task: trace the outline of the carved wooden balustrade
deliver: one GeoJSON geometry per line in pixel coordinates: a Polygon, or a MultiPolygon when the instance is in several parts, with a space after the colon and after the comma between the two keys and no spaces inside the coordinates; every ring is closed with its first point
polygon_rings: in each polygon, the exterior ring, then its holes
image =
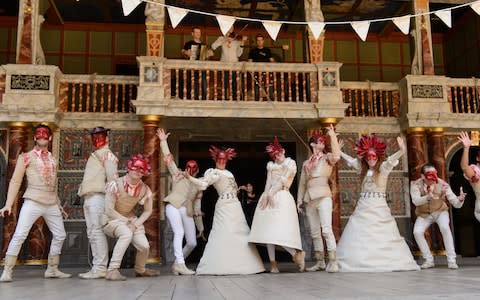
{"type": "Polygon", "coordinates": [[[318,78],[316,65],[310,64],[266,63],[251,63],[247,62],[229,63],[210,61],[166,60],[163,66],[165,93],[167,98],[169,94],[172,99],[193,100],[264,101],[293,102],[317,102],[318,78]]]}
{"type": "Polygon", "coordinates": [[[472,113],[476,114],[480,113],[480,88],[479,84],[478,79],[474,78],[466,79],[465,78],[459,79],[449,78],[447,82],[447,94],[448,100],[450,107],[452,113],[472,113]]]}
{"type": "Polygon", "coordinates": [[[60,110],[64,112],[91,112],[106,113],[110,112],[119,113],[130,113],[135,111],[131,105],[130,100],[135,99],[137,94],[138,76],[111,76],[89,75],[62,75],[60,80],[59,103],[60,110]]]}

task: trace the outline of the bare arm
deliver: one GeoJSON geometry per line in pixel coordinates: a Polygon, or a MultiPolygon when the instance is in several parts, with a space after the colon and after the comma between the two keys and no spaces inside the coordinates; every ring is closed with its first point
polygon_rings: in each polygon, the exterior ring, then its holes
{"type": "Polygon", "coordinates": [[[470,167],[468,163],[469,159],[469,150],[472,143],[471,139],[469,137],[468,133],[464,132],[461,132],[458,138],[461,141],[463,145],[463,151],[460,164],[463,172],[468,179],[471,179],[475,174],[471,167],[470,167]]]}

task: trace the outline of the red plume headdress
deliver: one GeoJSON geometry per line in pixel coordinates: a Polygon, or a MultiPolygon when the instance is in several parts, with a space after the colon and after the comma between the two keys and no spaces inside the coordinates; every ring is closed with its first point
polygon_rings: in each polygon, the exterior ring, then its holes
{"type": "Polygon", "coordinates": [[[127,166],[128,170],[137,170],[143,173],[144,177],[150,174],[151,170],[151,166],[149,160],[149,158],[141,154],[137,154],[132,156],[132,158],[128,161],[127,166]]]}
{"type": "Polygon", "coordinates": [[[275,136],[274,139],[274,141],[267,146],[266,147],[266,154],[267,152],[270,156],[272,160],[274,160],[277,154],[283,153],[284,149],[279,142],[277,136],[275,136]]]}
{"type": "Polygon", "coordinates": [[[326,137],[320,130],[316,129],[312,132],[309,142],[309,143],[313,143],[312,142],[316,144],[317,143],[320,141],[321,143],[326,144],[326,137]]]}
{"type": "Polygon", "coordinates": [[[214,161],[218,161],[216,160],[221,159],[232,160],[235,156],[236,158],[237,153],[236,153],[234,148],[220,149],[212,145],[211,144],[209,151],[211,156],[214,161]]]}
{"type": "Polygon", "coordinates": [[[386,146],[387,146],[385,142],[376,136],[376,134],[372,134],[368,135],[362,135],[362,136],[357,142],[355,146],[355,150],[357,153],[358,157],[362,158],[366,157],[369,152],[374,152],[378,156],[383,156],[385,152],[386,146]]]}

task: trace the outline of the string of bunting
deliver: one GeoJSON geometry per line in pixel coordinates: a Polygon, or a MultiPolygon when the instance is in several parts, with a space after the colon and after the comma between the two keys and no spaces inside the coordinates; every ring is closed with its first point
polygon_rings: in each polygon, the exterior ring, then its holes
{"type": "Polygon", "coordinates": [[[125,16],[129,15],[137,6],[144,2],[163,6],[167,9],[171,22],[174,29],[188,13],[192,13],[215,17],[220,27],[221,32],[225,35],[237,20],[256,22],[262,23],[265,29],[273,40],[276,40],[282,24],[307,25],[316,39],[318,39],[325,26],[329,25],[341,25],[350,24],[359,37],[362,41],[366,40],[371,23],[391,21],[395,24],[402,33],[406,35],[409,33],[410,25],[410,19],[418,16],[434,14],[440,18],[450,29],[452,25],[452,19],[451,14],[453,10],[464,7],[469,6],[480,16],[480,1],[474,1],[439,10],[416,14],[412,14],[396,17],[356,21],[323,22],[309,21],[302,22],[296,21],[274,21],[243,17],[238,17],[226,15],[221,15],[212,13],[177,7],[149,0],[122,0],[122,4],[123,12],[125,16]]]}

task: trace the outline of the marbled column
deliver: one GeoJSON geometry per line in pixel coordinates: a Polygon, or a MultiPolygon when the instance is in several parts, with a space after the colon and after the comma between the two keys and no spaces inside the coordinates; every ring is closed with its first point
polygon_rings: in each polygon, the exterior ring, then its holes
{"type": "MultiPolygon", "coordinates": [[[[7,171],[6,181],[9,182],[13,174],[16,164],[18,156],[23,152],[27,152],[28,140],[28,124],[23,122],[14,122],[9,124],[10,131],[9,136],[7,171]]],[[[19,202],[25,189],[25,182],[24,182],[12,206],[12,209],[10,215],[3,218],[3,225],[2,258],[4,258],[10,241],[14,233],[21,205],[19,202]]]]}
{"type": "MultiPolygon", "coordinates": [[[[409,177],[410,181],[420,178],[421,174],[421,170],[422,166],[426,163],[425,158],[425,154],[426,132],[424,128],[410,128],[407,133],[407,143],[408,161],[409,177]]],[[[415,205],[411,202],[411,216],[412,228],[413,230],[413,225],[416,219],[415,209],[415,205]]],[[[427,242],[431,243],[430,242],[430,234],[427,230],[426,235],[427,242]]],[[[415,242],[414,251],[419,252],[418,247],[415,242]]]]}
{"type": "Polygon", "coordinates": [[[20,44],[16,46],[19,52],[17,56],[17,64],[33,64],[33,50],[34,46],[33,39],[33,25],[32,25],[34,21],[32,16],[37,14],[34,14],[34,7],[31,0],[20,1],[19,14],[19,28],[21,28],[20,36],[18,40],[20,44]],[[23,17],[23,19],[20,18],[23,17]]]}
{"type": "MultiPolygon", "coordinates": [[[[445,157],[444,130],[443,128],[433,128],[428,131],[428,152],[429,162],[434,165],[437,170],[439,178],[448,181],[445,157]]],[[[431,227],[430,232],[432,239],[431,249],[434,254],[441,255],[445,255],[445,249],[443,243],[443,239],[437,225],[433,224],[431,227]]],[[[447,201],[446,203],[448,206],[449,204],[447,201]]]]}
{"type": "Polygon", "coordinates": [[[151,216],[145,223],[145,231],[150,244],[150,248],[149,263],[156,263],[161,262],[160,253],[160,228],[159,207],[160,187],[159,182],[160,178],[159,167],[160,144],[156,132],[159,126],[160,116],[149,115],[141,117],[144,127],[144,153],[150,158],[150,162],[152,169],[152,171],[150,175],[144,178],[144,182],[149,186],[153,194],[153,211],[151,216]]]}
{"type": "MultiPolygon", "coordinates": [[[[339,185],[338,164],[333,167],[332,173],[330,177],[330,188],[331,188],[333,204],[332,209],[332,229],[337,241],[337,243],[340,238],[341,234],[341,206],[339,185]]],[[[334,118],[324,118],[319,121],[324,129],[331,125],[335,126],[338,121],[334,118]]],[[[328,150],[331,151],[330,140],[328,140],[328,150]]]]}

